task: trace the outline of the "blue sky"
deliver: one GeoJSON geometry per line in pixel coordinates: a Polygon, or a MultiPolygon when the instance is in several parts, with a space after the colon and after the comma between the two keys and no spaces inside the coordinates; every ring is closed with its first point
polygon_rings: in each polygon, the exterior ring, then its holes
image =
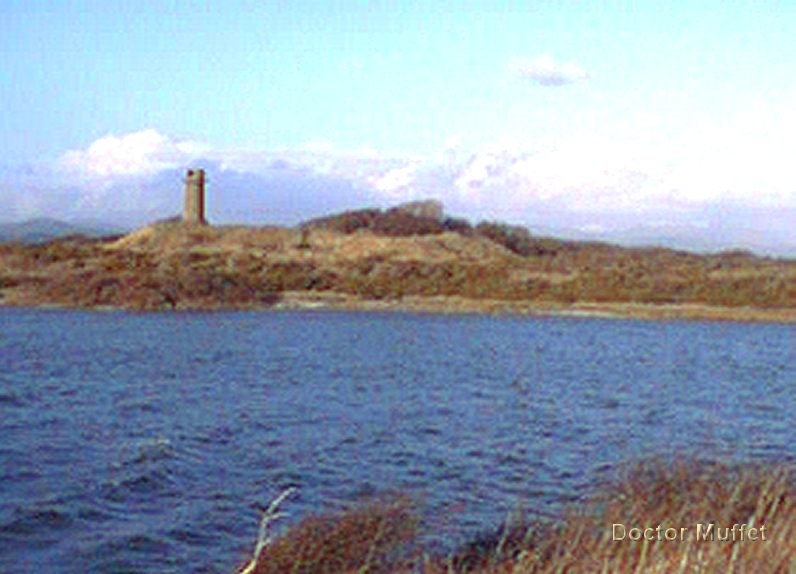
{"type": "Polygon", "coordinates": [[[138,225],[178,209],[181,171],[188,165],[207,165],[215,199],[209,216],[217,222],[293,222],[325,211],[428,197],[441,198],[452,213],[476,219],[501,218],[540,230],[621,240],[656,240],[693,248],[743,246],[769,252],[796,253],[796,177],[790,167],[796,143],[796,39],[796,3],[784,2],[177,2],[44,2],[0,1],[0,151],[0,221],[54,214],[138,225]]]}

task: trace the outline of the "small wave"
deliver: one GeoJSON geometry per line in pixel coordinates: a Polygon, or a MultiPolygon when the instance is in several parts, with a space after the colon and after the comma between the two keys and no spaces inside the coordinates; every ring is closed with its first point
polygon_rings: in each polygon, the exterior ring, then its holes
{"type": "Polygon", "coordinates": [[[128,476],[123,478],[109,481],[101,487],[101,498],[107,502],[119,504],[141,503],[162,501],[166,498],[179,495],[179,490],[170,473],[165,469],[151,469],[136,473],[132,473],[128,476]]]}
{"type": "Polygon", "coordinates": [[[770,403],[753,402],[747,407],[750,412],[758,415],[767,416],[772,413],[776,413],[779,407],[777,405],[770,403]]]}
{"type": "Polygon", "coordinates": [[[0,392],[0,406],[19,407],[25,406],[26,402],[19,394],[12,392],[0,392]]]}
{"type": "Polygon", "coordinates": [[[120,469],[130,467],[162,462],[176,457],[176,452],[170,440],[166,438],[156,438],[158,439],[144,440],[125,450],[129,453],[125,460],[114,465],[115,468],[120,469]]]}
{"type": "Polygon", "coordinates": [[[201,547],[211,545],[216,537],[215,533],[211,534],[192,529],[184,528],[176,528],[166,533],[167,536],[177,542],[183,544],[196,547],[201,547]]]}
{"type": "Polygon", "coordinates": [[[39,503],[31,506],[17,507],[13,512],[10,520],[0,525],[0,531],[3,537],[23,537],[27,540],[41,537],[43,534],[59,532],[70,528],[74,522],[74,518],[62,505],[47,503],[43,504],[39,503]]]}
{"type": "Polygon", "coordinates": [[[239,429],[233,428],[227,425],[221,425],[212,428],[204,432],[199,433],[196,437],[197,442],[215,446],[225,446],[233,443],[240,434],[239,429]]]}
{"type": "Polygon", "coordinates": [[[115,405],[123,415],[138,413],[156,413],[160,410],[157,401],[150,398],[138,398],[134,399],[128,399],[117,401],[115,405]]]}
{"type": "Polygon", "coordinates": [[[100,573],[115,573],[122,572],[159,573],[185,571],[185,564],[180,568],[178,562],[179,555],[174,544],[170,543],[165,537],[155,534],[132,533],[124,535],[114,535],[113,540],[108,540],[85,547],[75,561],[85,572],[100,573]]]}
{"type": "Polygon", "coordinates": [[[414,434],[422,438],[427,437],[439,436],[442,435],[442,430],[437,426],[433,424],[429,425],[425,425],[417,428],[414,434]]]}
{"type": "MultiPolygon", "coordinates": [[[[9,465],[0,472],[0,483],[6,484],[15,483],[25,483],[40,479],[43,475],[42,470],[32,466],[9,465]]],[[[4,455],[0,454],[0,458],[4,455]]]]}

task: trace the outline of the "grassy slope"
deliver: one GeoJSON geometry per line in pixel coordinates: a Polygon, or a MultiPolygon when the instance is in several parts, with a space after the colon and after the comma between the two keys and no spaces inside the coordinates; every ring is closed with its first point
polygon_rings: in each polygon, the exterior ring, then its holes
{"type": "Polygon", "coordinates": [[[403,215],[401,219],[371,220],[352,229],[341,227],[338,220],[316,222],[305,229],[234,227],[188,227],[178,224],[153,225],[113,241],[70,239],[36,246],[0,245],[0,302],[9,305],[56,305],[74,307],[117,307],[133,309],[194,309],[249,308],[314,304],[339,307],[398,308],[439,311],[560,311],[660,317],[678,316],[796,321],[796,261],[759,258],[743,253],[700,255],[664,249],[636,249],[534,238],[513,228],[497,225],[473,227],[458,221],[447,227],[403,215]]]}

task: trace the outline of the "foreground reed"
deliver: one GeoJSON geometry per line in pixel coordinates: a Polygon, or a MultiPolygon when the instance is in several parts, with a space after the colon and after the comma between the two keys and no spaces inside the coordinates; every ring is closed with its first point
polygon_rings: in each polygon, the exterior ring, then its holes
{"type": "Polygon", "coordinates": [[[730,572],[741,573],[796,573],[796,484],[791,467],[730,467],[719,463],[647,461],[628,468],[620,480],[598,492],[584,507],[569,510],[558,523],[516,521],[463,546],[449,556],[430,555],[423,549],[417,511],[410,499],[395,496],[363,504],[347,512],[306,518],[281,536],[258,545],[255,557],[245,572],[255,574],[286,573],[347,573],[502,574],[622,572],[655,573],[730,572]]]}

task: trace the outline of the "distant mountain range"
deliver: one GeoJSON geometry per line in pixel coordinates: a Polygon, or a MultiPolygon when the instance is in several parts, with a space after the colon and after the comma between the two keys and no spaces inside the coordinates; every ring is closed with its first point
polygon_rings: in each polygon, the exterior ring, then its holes
{"type": "Polygon", "coordinates": [[[48,218],[35,218],[23,222],[5,223],[0,223],[0,242],[11,242],[28,244],[44,242],[64,237],[77,235],[95,238],[124,234],[127,230],[117,227],[99,224],[75,224],[48,218]]]}

